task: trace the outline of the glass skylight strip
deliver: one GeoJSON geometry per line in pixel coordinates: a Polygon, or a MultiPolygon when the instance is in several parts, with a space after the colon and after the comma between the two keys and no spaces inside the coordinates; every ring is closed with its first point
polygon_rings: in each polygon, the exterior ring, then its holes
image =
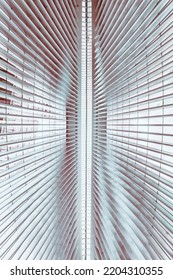
{"type": "Polygon", "coordinates": [[[82,205],[82,255],[83,259],[90,259],[91,245],[91,197],[92,175],[92,130],[93,128],[92,123],[93,119],[92,112],[92,1],[82,1],[82,46],[81,44],[82,59],[81,88],[82,86],[81,97],[81,167],[82,205]]]}

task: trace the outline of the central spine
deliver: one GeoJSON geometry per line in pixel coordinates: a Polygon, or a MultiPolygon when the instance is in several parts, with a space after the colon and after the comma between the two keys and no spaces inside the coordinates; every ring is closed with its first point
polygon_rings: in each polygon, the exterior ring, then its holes
{"type": "Polygon", "coordinates": [[[81,177],[82,199],[82,259],[90,259],[90,250],[91,228],[91,195],[92,175],[91,177],[92,169],[92,112],[93,108],[92,99],[92,6],[92,2],[86,0],[82,2],[82,60],[81,91],[81,142],[81,177]]]}

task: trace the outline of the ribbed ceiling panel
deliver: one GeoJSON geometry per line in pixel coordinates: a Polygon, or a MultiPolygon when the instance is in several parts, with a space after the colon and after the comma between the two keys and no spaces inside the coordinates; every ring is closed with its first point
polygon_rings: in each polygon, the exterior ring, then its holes
{"type": "Polygon", "coordinates": [[[79,259],[83,258],[100,259],[173,259],[173,253],[173,150],[173,104],[172,100],[173,92],[173,0],[142,1],[128,0],[85,0],[54,0],[0,0],[0,169],[1,259],[79,259]]]}
{"type": "Polygon", "coordinates": [[[0,4],[0,141],[1,148],[0,167],[0,181],[1,235],[2,245],[0,254],[2,259],[80,259],[80,206],[78,184],[78,146],[77,137],[78,117],[77,112],[78,108],[80,53],[80,8],[77,1],[32,1],[28,0],[24,1],[2,0],[0,4]]]}
{"type": "Polygon", "coordinates": [[[173,253],[173,159],[173,98],[173,71],[173,1],[143,1],[99,0],[93,2],[94,66],[94,118],[93,161],[93,221],[92,225],[93,253],[93,259],[173,259],[173,253]]]}

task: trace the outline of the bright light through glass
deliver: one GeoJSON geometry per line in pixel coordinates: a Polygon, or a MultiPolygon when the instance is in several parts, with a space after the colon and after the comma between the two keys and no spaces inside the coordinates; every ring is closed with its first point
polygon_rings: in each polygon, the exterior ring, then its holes
{"type": "Polygon", "coordinates": [[[82,6],[82,65],[81,98],[81,176],[82,198],[82,259],[90,259],[90,246],[91,224],[91,179],[92,157],[92,62],[92,40],[91,17],[91,1],[83,1],[82,6]]]}

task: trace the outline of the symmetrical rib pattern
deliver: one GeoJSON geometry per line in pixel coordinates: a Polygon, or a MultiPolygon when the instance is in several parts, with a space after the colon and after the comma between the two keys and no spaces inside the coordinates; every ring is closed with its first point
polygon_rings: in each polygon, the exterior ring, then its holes
{"type": "Polygon", "coordinates": [[[94,122],[93,167],[93,221],[92,225],[93,253],[93,259],[173,259],[173,199],[173,145],[173,102],[172,98],[173,94],[173,1],[143,1],[99,0],[94,2],[93,13],[95,59],[94,64],[94,122]]]}
{"type": "Polygon", "coordinates": [[[173,0],[19,0],[0,0],[0,182],[1,246],[0,253],[1,259],[173,259],[173,113],[173,0]]]}
{"type": "Polygon", "coordinates": [[[0,171],[1,245],[2,245],[0,254],[2,259],[76,259],[81,257],[80,240],[80,201],[78,179],[78,109],[80,56],[79,7],[77,1],[50,1],[46,0],[38,1],[23,0],[19,1],[9,0],[1,0],[0,5],[0,128],[0,142],[1,146],[0,171]]]}

